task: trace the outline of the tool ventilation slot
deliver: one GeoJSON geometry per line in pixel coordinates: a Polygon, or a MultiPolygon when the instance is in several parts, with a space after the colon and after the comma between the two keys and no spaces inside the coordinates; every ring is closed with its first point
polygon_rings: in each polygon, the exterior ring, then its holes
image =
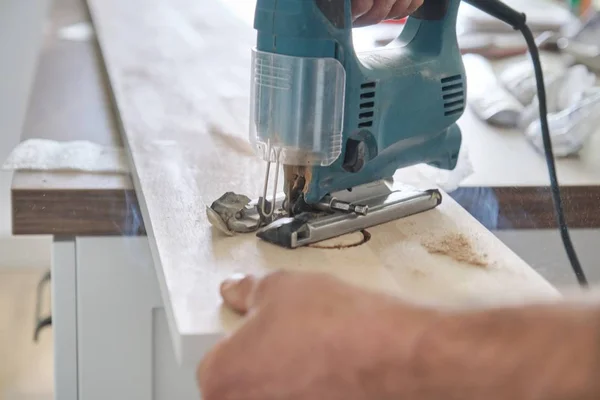
{"type": "Polygon", "coordinates": [[[465,103],[465,99],[463,79],[462,75],[455,75],[441,79],[442,92],[442,96],[444,104],[444,116],[450,116],[464,112],[465,103]]]}
{"type": "Polygon", "coordinates": [[[360,106],[358,122],[358,128],[368,128],[372,127],[375,111],[375,98],[376,82],[366,82],[361,85],[360,100],[360,106]]]}

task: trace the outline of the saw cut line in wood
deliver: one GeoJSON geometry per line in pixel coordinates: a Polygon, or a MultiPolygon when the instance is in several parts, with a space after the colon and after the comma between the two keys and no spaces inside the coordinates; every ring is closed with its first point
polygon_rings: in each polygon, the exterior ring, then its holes
{"type": "Polygon", "coordinates": [[[360,231],[345,235],[320,242],[308,245],[308,247],[322,249],[335,249],[340,250],[360,246],[368,242],[371,238],[371,234],[366,230],[362,230],[360,231]]]}

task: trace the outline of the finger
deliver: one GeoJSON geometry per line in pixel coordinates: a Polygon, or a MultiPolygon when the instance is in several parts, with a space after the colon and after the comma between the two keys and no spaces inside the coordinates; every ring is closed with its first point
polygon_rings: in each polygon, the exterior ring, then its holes
{"type": "Polygon", "coordinates": [[[247,313],[253,308],[257,307],[265,303],[279,291],[279,289],[283,284],[291,275],[284,271],[278,271],[268,275],[261,279],[251,276],[236,276],[225,281],[221,284],[220,291],[225,304],[235,311],[243,315],[247,313]]]}
{"type": "Polygon", "coordinates": [[[407,2],[407,0],[375,0],[373,5],[371,9],[366,13],[355,20],[354,26],[358,27],[376,24],[382,21],[388,15],[390,11],[397,1],[403,2],[407,2]]]}
{"type": "Polygon", "coordinates": [[[375,1],[378,1],[376,0],[352,0],[351,4],[353,20],[369,12],[373,6],[375,1]]]}
{"type": "Polygon", "coordinates": [[[398,19],[406,17],[410,13],[410,9],[415,1],[407,0],[396,0],[385,19],[398,19]]]}
{"type": "Polygon", "coordinates": [[[251,303],[254,291],[257,285],[258,280],[252,276],[235,276],[223,282],[220,287],[220,293],[226,306],[230,308],[234,311],[243,315],[247,313],[251,307],[251,303]]]}

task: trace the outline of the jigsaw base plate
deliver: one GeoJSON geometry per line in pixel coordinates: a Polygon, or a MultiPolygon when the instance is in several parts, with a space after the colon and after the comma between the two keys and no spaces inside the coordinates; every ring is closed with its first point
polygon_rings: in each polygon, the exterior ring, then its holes
{"type": "Polygon", "coordinates": [[[280,218],[258,230],[256,235],[263,240],[282,247],[292,249],[301,247],[365,229],[371,227],[430,210],[441,204],[442,196],[438,189],[420,190],[410,186],[390,183],[389,181],[379,181],[373,183],[354,188],[350,191],[343,191],[332,194],[337,199],[355,204],[363,204],[369,207],[367,215],[361,215],[338,212],[308,211],[292,217],[280,218]]]}

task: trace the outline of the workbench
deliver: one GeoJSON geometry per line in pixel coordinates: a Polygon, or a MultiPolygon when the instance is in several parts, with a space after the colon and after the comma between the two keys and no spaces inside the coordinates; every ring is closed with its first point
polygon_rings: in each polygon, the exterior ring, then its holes
{"type": "MultiPolygon", "coordinates": [[[[231,29],[241,49],[253,37],[230,17],[218,2],[209,10],[201,10],[195,0],[154,0],[147,5],[144,1],[89,0],[102,47],[102,57],[97,41],[63,41],[55,38],[57,28],[90,19],[79,0],[55,0],[51,28],[41,57],[23,139],[87,140],[106,145],[127,147],[132,163],[132,175],[18,171],[13,182],[13,230],[16,235],[49,234],[54,236],[52,272],[52,312],[55,343],[56,399],[198,399],[194,376],[197,361],[239,319],[219,306],[218,285],[222,278],[239,271],[263,273],[278,268],[301,270],[326,270],[354,284],[399,295],[414,301],[450,304],[515,302],[559,297],[557,290],[503,243],[483,224],[464,210],[478,194],[490,192],[498,199],[495,213],[511,225],[496,224],[495,229],[554,228],[543,164],[529,161],[533,151],[513,132],[500,132],[480,123],[467,112],[460,122],[471,150],[476,172],[453,197],[447,195],[439,209],[369,230],[372,238],[366,245],[345,249],[309,248],[292,253],[259,242],[251,236],[225,238],[210,230],[204,216],[204,205],[234,185],[259,194],[265,166],[248,155],[241,142],[219,130],[220,135],[207,137],[200,126],[182,125],[180,121],[195,122],[198,111],[199,100],[212,93],[188,75],[207,41],[213,31],[231,29]],[[464,235],[476,251],[476,262],[428,251],[428,239],[447,235],[464,235]],[[226,168],[224,159],[203,163],[217,147],[221,150],[235,142],[232,157],[239,158],[238,171],[226,168]],[[157,87],[136,86],[136,93],[127,92],[152,71],[165,92],[163,108],[157,87]],[[500,149],[519,150],[513,169],[504,169],[498,180],[492,179],[507,162],[500,149]],[[157,69],[144,70],[144,54],[155,58],[157,69]],[[182,90],[183,79],[166,80],[171,76],[189,76],[190,91],[182,90]],[[521,207],[531,219],[525,224],[514,208],[521,207]],[[197,147],[185,142],[186,135],[197,141],[197,147]],[[136,108],[136,100],[146,99],[144,107],[136,108]],[[176,125],[164,127],[167,115],[176,125]],[[176,99],[167,97],[172,91],[180,90],[176,99]],[[256,180],[248,183],[247,174],[255,174],[256,180]],[[198,160],[196,165],[176,163],[198,160]],[[169,63],[162,59],[168,49],[169,63]],[[165,105],[178,100],[173,109],[165,105]],[[137,120],[142,111],[149,113],[137,120]]],[[[580,200],[597,192],[600,183],[595,166],[582,159],[558,162],[562,183],[574,188],[565,191],[566,204],[577,204],[577,213],[590,215],[598,207],[580,200]]],[[[597,228],[597,219],[580,218],[584,227],[597,228]]],[[[400,171],[398,177],[409,181],[416,176],[410,170],[400,171]]],[[[240,69],[238,80],[248,72],[240,69]]]]}

